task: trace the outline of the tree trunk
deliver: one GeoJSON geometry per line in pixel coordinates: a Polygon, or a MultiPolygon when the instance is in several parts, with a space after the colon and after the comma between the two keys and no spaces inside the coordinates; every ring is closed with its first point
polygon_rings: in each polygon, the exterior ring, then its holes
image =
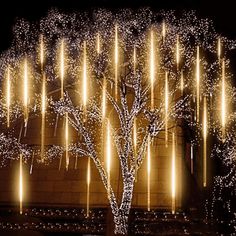
{"type": "Polygon", "coordinates": [[[115,234],[127,235],[128,233],[128,219],[131,206],[133,192],[134,178],[130,173],[129,177],[124,180],[124,188],[123,192],[122,201],[119,209],[118,210],[116,215],[114,215],[115,230],[115,234]]]}
{"type": "Polygon", "coordinates": [[[128,217],[129,213],[123,212],[120,208],[119,210],[119,214],[116,216],[114,216],[115,229],[114,230],[115,234],[126,235],[128,234],[128,217]]]}

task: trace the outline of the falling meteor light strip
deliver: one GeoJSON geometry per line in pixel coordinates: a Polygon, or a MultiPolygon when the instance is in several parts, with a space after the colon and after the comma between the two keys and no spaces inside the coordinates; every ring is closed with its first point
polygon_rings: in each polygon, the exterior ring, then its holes
{"type": "Polygon", "coordinates": [[[62,39],[60,47],[60,69],[61,85],[61,99],[64,99],[64,83],[65,67],[65,60],[64,49],[65,51],[64,46],[65,48],[64,44],[64,40],[62,39]]]}
{"type": "Polygon", "coordinates": [[[217,46],[217,51],[219,62],[221,58],[221,39],[219,36],[217,46]]]}
{"type": "Polygon", "coordinates": [[[22,122],[21,127],[19,132],[18,141],[19,143],[21,140],[22,133],[23,127],[24,124],[22,122]]]}
{"type": "Polygon", "coordinates": [[[155,72],[155,63],[154,46],[154,38],[153,31],[151,31],[150,44],[150,76],[151,92],[151,109],[155,108],[154,107],[154,88],[155,72]]]}
{"type": "Polygon", "coordinates": [[[107,171],[108,187],[108,199],[110,195],[110,192],[111,181],[110,177],[111,161],[111,143],[110,126],[110,122],[108,118],[107,123],[107,139],[106,148],[107,146],[106,153],[106,165],[107,163],[106,167],[107,171]]]}
{"type": "Polygon", "coordinates": [[[43,72],[44,64],[44,46],[43,35],[41,35],[40,40],[40,59],[41,69],[43,72]]]}
{"type": "Polygon", "coordinates": [[[83,56],[83,104],[84,110],[86,110],[87,100],[87,60],[86,56],[87,58],[86,51],[86,41],[84,41],[83,56]]]}
{"type": "Polygon", "coordinates": [[[168,74],[166,71],[165,76],[165,144],[167,148],[168,144],[168,111],[169,99],[169,95],[168,80],[168,74]]]}
{"type": "Polygon", "coordinates": [[[103,81],[102,94],[102,118],[105,119],[106,113],[106,80],[104,77],[103,81]]]}
{"type": "Polygon", "coordinates": [[[147,155],[147,210],[150,211],[150,183],[151,167],[151,152],[150,147],[151,149],[150,137],[148,137],[147,155]]]}
{"type": "Polygon", "coordinates": [[[119,26],[115,25],[115,98],[117,101],[118,93],[118,68],[119,56],[118,41],[118,27],[119,26]]]}
{"type": "Polygon", "coordinates": [[[181,70],[180,84],[181,94],[183,97],[184,85],[184,79],[183,70],[181,70]]]}
{"type": "Polygon", "coordinates": [[[35,152],[33,150],[32,157],[30,168],[30,175],[31,175],[33,171],[33,167],[34,161],[35,152]]]}
{"type": "MultiPolygon", "coordinates": [[[[65,69],[65,50],[64,39],[61,40],[60,51],[60,71],[61,87],[61,99],[64,100],[64,85],[65,69]]],[[[57,127],[58,123],[58,116],[59,116],[57,113],[56,120],[54,131],[54,136],[56,136],[57,127]]],[[[63,156],[60,156],[59,165],[59,171],[61,168],[62,160],[63,156]]]]}
{"type": "Polygon", "coordinates": [[[102,101],[101,105],[102,115],[102,121],[103,119],[102,126],[101,138],[102,142],[102,155],[104,158],[105,151],[104,138],[105,128],[106,120],[105,122],[106,114],[106,80],[104,77],[103,81],[102,90],[102,101]]]}
{"type": "Polygon", "coordinates": [[[20,154],[19,162],[20,160],[19,167],[19,198],[20,210],[20,214],[24,213],[23,212],[23,206],[22,208],[23,202],[23,175],[22,160],[22,154],[20,154]]]}
{"type": "Polygon", "coordinates": [[[135,169],[135,182],[137,182],[137,165],[136,161],[137,147],[137,122],[135,117],[134,119],[133,134],[134,151],[135,169]]]}
{"type": "Polygon", "coordinates": [[[221,95],[221,115],[222,131],[222,139],[224,142],[225,137],[225,133],[226,117],[226,103],[225,86],[225,62],[223,59],[222,64],[222,86],[221,90],[222,88],[221,95]]]}
{"type": "Polygon", "coordinates": [[[24,85],[24,96],[23,94],[24,102],[23,100],[24,106],[24,116],[25,128],[27,127],[28,117],[28,102],[29,98],[28,89],[28,68],[27,59],[25,59],[24,64],[24,83],[23,81],[24,85]]]}
{"type": "Polygon", "coordinates": [[[199,46],[197,46],[197,50],[196,65],[196,95],[197,109],[196,113],[197,112],[196,116],[197,120],[197,122],[199,122],[199,118],[200,102],[200,61],[199,50],[199,46]]]}
{"type": "Polygon", "coordinates": [[[8,66],[7,71],[7,80],[6,93],[6,97],[7,113],[7,128],[11,127],[10,126],[10,114],[11,98],[11,88],[10,73],[10,69],[8,66]]]}
{"type": "Polygon", "coordinates": [[[100,43],[101,45],[100,38],[100,33],[97,33],[97,53],[100,54],[101,50],[101,46],[100,43]]]}
{"type": "Polygon", "coordinates": [[[90,157],[88,157],[87,170],[87,206],[86,213],[86,217],[89,217],[89,213],[90,205],[89,207],[90,203],[90,188],[91,176],[91,172],[90,167],[91,169],[90,162],[90,157]]]}
{"type": "Polygon", "coordinates": [[[43,75],[42,90],[41,107],[42,122],[41,127],[41,160],[43,163],[44,159],[44,149],[45,141],[44,143],[45,139],[45,123],[46,107],[46,80],[45,75],[43,75]]]}
{"type": "Polygon", "coordinates": [[[137,57],[136,52],[136,47],[134,44],[133,58],[133,63],[134,75],[136,72],[136,62],[137,58],[135,57],[137,57]]]}
{"type": "Polygon", "coordinates": [[[191,164],[191,174],[193,174],[193,145],[191,142],[191,155],[190,160],[191,158],[190,162],[191,160],[190,166],[191,164]]]}
{"type": "Polygon", "coordinates": [[[69,149],[68,151],[69,145],[69,129],[68,124],[69,120],[68,116],[68,112],[66,112],[65,121],[65,144],[66,160],[66,170],[68,170],[69,166],[69,149]]]}
{"type": "Polygon", "coordinates": [[[207,101],[205,96],[204,98],[204,102],[203,119],[203,187],[206,187],[207,183],[207,131],[208,127],[207,122],[207,101]]]}
{"type": "Polygon", "coordinates": [[[173,131],[172,136],[172,156],[171,173],[171,190],[172,206],[172,214],[175,214],[176,206],[176,157],[175,142],[176,142],[175,138],[175,134],[173,131]]]}
{"type": "Polygon", "coordinates": [[[75,161],[74,169],[77,169],[78,165],[78,154],[76,152],[75,161]]]}
{"type": "Polygon", "coordinates": [[[165,41],[166,33],[166,26],[164,21],[163,20],[162,27],[162,35],[163,41],[165,41]]]}
{"type": "Polygon", "coordinates": [[[176,58],[177,70],[179,68],[180,58],[180,52],[179,39],[179,35],[177,35],[176,46],[176,58]]]}

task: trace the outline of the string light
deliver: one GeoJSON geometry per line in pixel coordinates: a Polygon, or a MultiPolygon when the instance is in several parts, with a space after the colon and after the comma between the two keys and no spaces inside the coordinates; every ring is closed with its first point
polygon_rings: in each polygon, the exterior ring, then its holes
{"type": "Polygon", "coordinates": [[[20,154],[19,162],[20,160],[19,167],[19,196],[20,210],[20,214],[24,213],[23,212],[23,206],[22,208],[23,200],[23,175],[22,160],[22,154],[20,154]]]}
{"type": "Polygon", "coordinates": [[[154,107],[154,88],[155,72],[155,64],[154,47],[154,35],[152,30],[151,29],[150,45],[150,76],[151,92],[151,109],[155,108],[154,107]]]}
{"type": "Polygon", "coordinates": [[[203,187],[206,187],[207,185],[207,131],[208,127],[207,120],[207,101],[205,96],[204,99],[204,103],[203,120],[203,187]]]}
{"type": "Polygon", "coordinates": [[[172,136],[172,154],[171,171],[171,191],[172,207],[172,214],[175,214],[175,210],[176,208],[175,204],[176,198],[176,161],[175,144],[176,140],[175,139],[175,134],[173,131],[172,136]]]}
{"type": "Polygon", "coordinates": [[[10,114],[11,98],[11,87],[10,74],[10,70],[8,65],[7,72],[7,80],[6,93],[6,97],[7,113],[7,126],[9,129],[10,125],[10,114]]]}

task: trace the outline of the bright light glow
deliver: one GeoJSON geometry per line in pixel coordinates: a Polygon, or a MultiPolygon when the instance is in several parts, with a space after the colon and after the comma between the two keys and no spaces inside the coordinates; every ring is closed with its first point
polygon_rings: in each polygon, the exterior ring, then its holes
{"type": "Polygon", "coordinates": [[[172,155],[171,172],[171,189],[172,205],[172,214],[176,213],[175,212],[175,208],[176,208],[175,204],[176,198],[176,159],[175,142],[176,142],[175,137],[175,133],[172,133],[172,155]]]}
{"type": "Polygon", "coordinates": [[[206,187],[207,183],[207,131],[208,127],[207,122],[207,101],[205,96],[204,99],[204,103],[203,120],[203,187],[206,187]]]}
{"type": "Polygon", "coordinates": [[[44,147],[45,131],[45,122],[46,106],[46,80],[45,75],[43,75],[42,88],[41,106],[42,121],[41,128],[41,160],[44,161],[44,147]]]}
{"type": "Polygon", "coordinates": [[[101,50],[100,39],[100,35],[101,34],[97,33],[97,53],[100,54],[101,50]]]}
{"type": "Polygon", "coordinates": [[[177,34],[176,48],[176,58],[177,68],[178,68],[180,61],[180,50],[179,41],[179,37],[177,34]]]}
{"type": "Polygon", "coordinates": [[[169,99],[169,95],[168,80],[168,74],[166,71],[165,76],[165,143],[167,147],[168,145],[168,111],[169,99]]]}
{"type": "Polygon", "coordinates": [[[106,80],[104,77],[103,81],[102,96],[102,118],[105,119],[106,113],[106,80]]]}
{"type": "Polygon", "coordinates": [[[191,163],[191,174],[193,174],[193,145],[191,142],[191,161],[190,159],[191,163]]]}
{"type": "Polygon", "coordinates": [[[44,46],[43,35],[41,35],[40,40],[40,59],[41,69],[43,69],[44,63],[44,46]]]}
{"type": "Polygon", "coordinates": [[[151,109],[155,108],[154,107],[154,89],[155,73],[155,61],[154,44],[154,35],[153,31],[151,31],[150,44],[150,76],[151,92],[151,109]]]}
{"type": "Polygon", "coordinates": [[[162,27],[162,34],[163,40],[165,40],[166,34],[166,26],[164,21],[163,20],[162,27]]]}
{"type": "Polygon", "coordinates": [[[184,87],[184,79],[183,70],[181,70],[181,74],[180,83],[181,95],[183,95],[184,87]]]}
{"type": "MultiPolygon", "coordinates": [[[[134,153],[134,160],[135,160],[137,152],[137,123],[136,118],[134,118],[133,133],[133,137],[134,153]]],[[[135,161],[135,182],[137,182],[137,164],[135,161]]]]}
{"type": "Polygon", "coordinates": [[[108,118],[107,125],[107,139],[106,148],[107,146],[106,153],[106,167],[107,171],[108,187],[108,198],[110,194],[110,184],[111,186],[110,178],[111,162],[111,144],[110,127],[110,122],[108,118]]]}
{"type": "Polygon", "coordinates": [[[221,39],[219,36],[217,46],[217,52],[219,60],[221,59],[221,39]]]}
{"type": "Polygon", "coordinates": [[[9,129],[10,123],[10,114],[11,98],[11,88],[10,73],[10,69],[8,66],[7,71],[7,80],[6,93],[6,97],[7,113],[7,126],[9,129]]]}
{"type": "Polygon", "coordinates": [[[20,159],[19,168],[19,196],[20,210],[20,214],[24,213],[23,212],[23,206],[22,208],[23,200],[23,175],[22,160],[22,154],[20,154],[20,156],[19,161],[20,159]]]}
{"type": "Polygon", "coordinates": [[[84,108],[86,108],[87,102],[87,60],[86,56],[87,58],[86,51],[86,41],[84,41],[84,45],[83,60],[83,104],[84,108]]]}
{"type": "Polygon", "coordinates": [[[223,141],[224,139],[225,133],[226,117],[227,113],[226,115],[226,102],[225,85],[225,62],[223,59],[222,64],[222,79],[221,96],[221,119],[222,127],[222,131],[223,141]]]}
{"type": "Polygon", "coordinates": [[[46,110],[46,82],[45,73],[43,76],[42,87],[42,91],[41,106],[41,110],[42,114],[45,114],[46,110]]]}
{"type": "Polygon", "coordinates": [[[27,123],[28,117],[28,103],[29,99],[28,90],[28,68],[27,59],[25,59],[24,66],[24,97],[23,95],[24,99],[24,113],[25,113],[24,115],[25,123],[27,123]]]}
{"type": "Polygon", "coordinates": [[[150,137],[148,137],[147,153],[147,210],[150,211],[150,183],[151,167],[151,155],[150,144],[151,146],[150,141],[150,137]]]}
{"type": "Polygon", "coordinates": [[[68,125],[69,120],[68,116],[68,112],[66,112],[65,121],[65,145],[66,161],[66,170],[68,170],[69,166],[69,149],[68,151],[69,145],[69,123],[68,125]]]}
{"type": "Polygon", "coordinates": [[[64,47],[64,41],[63,38],[61,42],[60,53],[60,69],[61,85],[61,97],[63,100],[64,96],[64,84],[65,68],[65,62],[64,47]]]}
{"type": "Polygon", "coordinates": [[[136,72],[136,63],[137,57],[136,52],[136,48],[134,45],[133,57],[133,61],[134,71],[134,75],[136,72]]]}
{"type": "Polygon", "coordinates": [[[90,187],[91,177],[90,162],[90,157],[88,157],[87,170],[87,203],[86,216],[89,217],[89,213],[90,197],[90,187]]]}
{"type": "Polygon", "coordinates": [[[197,46],[197,50],[196,65],[196,92],[197,106],[197,110],[196,112],[197,114],[196,119],[197,117],[197,122],[199,122],[199,117],[200,101],[200,61],[199,50],[199,46],[197,46]]]}
{"type": "Polygon", "coordinates": [[[119,58],[118,42],[118,27],[119,26],[115,25],[115,97],[117,101],[118,91],[118,63],[119,59],[118,56],[119,58]]]}

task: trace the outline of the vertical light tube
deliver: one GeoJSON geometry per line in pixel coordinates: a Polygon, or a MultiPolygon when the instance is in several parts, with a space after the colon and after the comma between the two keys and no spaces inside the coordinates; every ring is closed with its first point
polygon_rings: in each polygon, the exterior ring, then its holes
{"type": "Polygon", "coordinates": [[[151,30],[150,45],[150,76],[151,92],[151,109],[154,109],[154,89],[155,73],[155,62],[154,45],[154,35],[153,30],[151,30]]]}
{"type": "Polygon", "coordinates": [[[41,159],[42,163],[44,160],[44,148],[45,142],[44,144],[45,138],[45,123],[46,107],[46,79],[44,74],[43,76],[42,89],[41,106],[42,123],[41,126],[41,159]]]}
{"type": "Polygon", "coordinates": [[[222,131],[222,136],[223,142],[225,138],[225,134],[226,118],[226,102],[225,85],[225,62],[223,59],[222,64],[222,79],[221,96],[221,115],[222,131]]]}
{"type": "Polygon", "coordinates": [[[203,120],[203,187],[206,187],[207,185],[207,131],[208,127],[207,120],[207,101],[205,96],[204,99],[204,103],[203,120]]]}
{"type": "Polygon", "coordinates": [[[104,121],[106,114],[106,80],[104,77],[103,81],[102,94],[102,117],[104,121]]]}
{"type": "Polygon", "coordinates": [[[10,74],[10,70],[8,66],[7,71],[7,80],[6,93],[6,97],[7,113],[7,128],[9,128],[10,124],[10,114],[11,98],[11,87],[10,74]]]}
{"type": "Polygon", "coordinates": [[[162,35],[163,41],[165,41],[166,33],[166,26],[164,21],[163,20],[162,27],[162,35]]]}
{"type": "Polygon", "coordinates": [[[165,144],[167,148],[168,144],[168,114],[169,98],[169,94],[168,79],[168,74],[166,71],[165,76],[165,144]]]}
{"type": "Polygon", "coordinates": [[[19,168],[19,198],[20,210],[20,214],[24,213],[23,212],[23,205],[22,207],[23,203],[23,175],[22,160],[22,154],[20,154],[20,156],[19,161],[20,159],[19,168]]]}
{"type": "Polygon", "coordinates": [[[179,39],[179,35],[177,35],[176,46],[176,58],[177,70],[179,68],[180,58],[180,52],[179,39]]]}
{"type": "Polygon", "coordinates": [[[110,196],[110,190],[111,182],[110,178],[111,162],[111,145],[110,128],[110,122],[108,118],[107,125],[107,139],[106,148],[107,146],[106,155],[106,167],[107,171],[108,187],[108,199],[110,196]]]}
{"type": "Polygon", "coordinates": [[[44,62],[44,46],[43,35],[41,35],[40,38],[40,59],[41,69],[43,72],[44,62]]]}
{"type": "Polygon", "coordinates": [[[86,51],[86,41],[84,41],[84,45],[83,58],[83,106],[86,111],[87,99],[87,60],[86,56],[87,58],[86,51]]]}
{"type": "Polygon", "coordinates": [[[65,68],[65,60],[64,49],[65,51],[64,46],[64,41],[62,38],[60,49],[60,69],[61,85],[61,99],[64,99],[64,84],[65,68]]]}
{"type": "Polygon", "coordinates": [[[176,206],[176,155],[175,144],[176,140],[175,139],[175,134],[173,131],[172,136],[172,154],[171,171],[171,190],[172,206],[172,214],[175,214],[176,206]]]}
{"type": "Polygon", "coordinates": [[[97,52],[99,55],[101,51],[100,38],[100,33],[97,33],[97,52]]]}
{"type": "Polygon", "coordinates": [[[181,70],[181,74],[180,83],[181,94],[183,97],[184,85],[184,79],[183,70],[181,70]]]}
{"type": "Polygon", "coordinates": [[[200,59],[199,50],[199,46],[197,46],[197,50],[196,65],[196,92],[197,108],[197,112],[196,119],[197,117],[197,122],[199,122],[199,118],[200,104],[200,59]]]}
{"type": "Polygon", "coordinates": [[[150,137],[148,137],[147,153],[147,210],[150,211],[150,183],[151,167],[151,152],[150,148],[151,150],[150,145],[151,147],[150,141],[150,137]]]}
{"type": "Polygon", "coordinates": [[[135,169],[135,182],[137,182],[137,165],[136,161],[137,147],[137,122],[135,117],[134,119],[133,134],[133,139],[134,149],[134,153],[135,169]]]}
{"type": "Polygon", "coordinates": [[[68,170],[69,166],[69,149],[68,151],[69,145],[69,123],[68,125],[69,120],[68,116],[68,112],[66,112],[65,123],[65,150],[66,154],[65,152],[66,156],[66,170],[68,170]]]}
{"type": "Polygon", "coordinates": [[[90,201],[90,188],[91,176],[91,172],[90,167],[91,169],[90,162],[90,157],[88,157],[87,170],[87,203],[86,216],[89,217],[90,201]]]}
{"type": "Polygon", "coordinates": [[[221,39],[219,36],[217,44],[217,53],[219,61],[220,61],[221,57],[221,39]]]}
{"type": "Polygon", "coordinates": [[[115,57],[114,59],[115,63],[115,98],[117,101],[118,93],[118,67],[119,59],[118,38],[118,27],[119,26],[115,25],[115,55],[114,53],[115,57]]]}
{"type": "Polygon", "coordinates": [[[191,148],[190,152],[191,152],[190,160],[191,164],[190,162],[191,168],[190,166],[191,170],[191,174],[193,174],[194,169],[192,168],[194,168],[193,163],[194,149],[193,151],[193,145],[191,142],[191,148]]]}
{"type": "Polygon", "coordinates": [[[136,51],[136,47],[134,44],[133,58],[133,63],[134,75],[136,72],[136,68],[137,58],[136,51]]]}
{"type": "Polygon", "coordinates": [[[23,99],[24,107],[24,116],[25,128],[28,120],[28,103],[29,99],[28,84],[28,68],[27,59],[25,59],[24,64],[24,93],[23,97],[24,101],[23,99]]]}

